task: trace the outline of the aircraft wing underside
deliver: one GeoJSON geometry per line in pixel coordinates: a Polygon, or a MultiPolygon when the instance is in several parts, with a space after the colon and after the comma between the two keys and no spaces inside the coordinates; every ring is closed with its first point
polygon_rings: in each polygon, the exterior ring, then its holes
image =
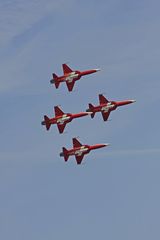
{"type": "Polygon", "coordinates": [[[100,104],[108,103],[108,100],[101,94],[99,94],[99,100],[100,104]]]}
{"type": "Polygon", "coordinates": [[[66,84],[69,91],[73,91],[72,90],[74,86],[75,82],[73,79],[72,82],[66,81],[66,84]]]}
{"type": "Polygon", "coordinates": [[[111,111],[110,110],[107,112],[103,111],[101,112],[102,114],[103,120],[106,121],[108,120],[109,116],[111,111]]]}
{"type": "Polygon", "coordinates": [[[75,159],[76,157],[77,164],[81,164],[82,160],[83,160],[84,154],[80,155],[79,157],[79,155],[75,155],[75,159]]]}
{"type": "Polygon", "coordinates": [[[83,146],[82,145],[76,138],[73,138],[73,146],[74,148],[79,147],[83,146]]]}
{"type": "Polygon", "coordinates": [[[66,125],[65,121],[63,124],[57,123],[57,127],[58,127],[60,133],[63,133],[64,129],[66,125]]]}
{"type": "Polygon", "coordinates": [[[64,74],[70,73],[74,71],[66,64],[62,64],[62,66],[64,74]]]}
{"type": "Polygon", "coordinates": [[[55,115],[56,116],[60,116],[64,114],[64,112],[57,106],[54,107],[55,115]]]}

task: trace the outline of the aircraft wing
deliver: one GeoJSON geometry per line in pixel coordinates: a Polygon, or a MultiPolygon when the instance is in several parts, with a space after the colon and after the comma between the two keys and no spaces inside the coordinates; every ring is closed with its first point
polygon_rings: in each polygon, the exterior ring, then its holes
{"type": "Polygon", "coordinates": [[[99,103],[102,104],[110,102],[101,94],[99,94],[99,103]]]}
{"type": "Polygon", "coordinates": [[[72,90],[74,86],[75,82],[73,79],[72,82],[66,81],[67,87],[69,91],[73,91],[72,90]]]}
{"type": "Polygon", "coordinates": [[[63,124],[57,123],[57,126],[60,133],[63,133],[64,129],[66,125],[65,121],[63,124]]]}
{"type": "Polygon", "coordinates": [[[103,111],[101,112],[102,114],[103,120],[106,121],[107,121],[111,111],[110,110],[107,112],[103,111]]]}
{"type": "Polygon", "coordinates": [[[73,147],[75,147],[73,148],[80,147],[83,145],[75,138],[72,139],[73,143],[73,147]]]}
{"type": "Polygon", "coordinates": [[[64,112],[57,106],[54,107],[55,115],[56,116],[60,116],[64,114],[64,112]]]}
{"type": "Polygon", "coordinates": [[[73,70],[66,64],[62,64],[63,72],[65,74],[73,72],[73,70]]]}
{"type": "Polygon", "coordinates": [[[82,160],[83,160],[84,154],[80,155],[82,156],[75,155],[75,156],[77,163],[77,164],[81,164],[82,160]]]}

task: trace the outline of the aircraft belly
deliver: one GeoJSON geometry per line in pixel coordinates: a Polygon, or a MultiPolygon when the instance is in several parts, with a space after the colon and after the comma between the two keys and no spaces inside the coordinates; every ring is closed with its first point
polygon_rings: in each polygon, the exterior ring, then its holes
{"type": "Polygon", "coordinates": [[[87,148],[85,149],[79,150],[75,152],[75,155],[80,156],[83,154],[85,154],[85,151],[86,153],[88,149],[87,148]]]}
{"type": "Polygon", "coordinates": [[[62,125],[64,124],[64,121],[58,122],[61,126],[62,125]]]}
{"type": "Polygon", "coordinates": [[[102,110],[104,112],[109,112],[113,107],[114,106],[110,106],[106,107],[102,107],[101,111],[102,110]]]}
{"type": "Polygon", "coordinates": [[[106,113],[107,111],[108,113],[109,109],[102,109],[102,111],[106,113]]]}
{"type": "Polygon", "coordinates": [[[70,83],[78,77],[78,74],[74,74],[76,75],[66,77],[66,81],[70,83]]]}
{"type": "Polygon", "coordinates": [[[76,156],[81,156],[82,154],[82,152],[78,152],[80,153],[75,153],[76,156]]]}
{"type": "Polygon", "coordinates": [[[64,118],[59,119],[58,118],[57,123],[63,125],[64,123],[65,122],[70,119],[70,117],[66,117],[64,118]]]}

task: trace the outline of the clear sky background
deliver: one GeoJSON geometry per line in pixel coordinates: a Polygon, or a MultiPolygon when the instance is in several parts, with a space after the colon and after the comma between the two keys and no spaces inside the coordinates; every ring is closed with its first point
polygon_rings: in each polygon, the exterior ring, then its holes
{"type": "Polygon", "coordinates": [[[131,240],[160,240],[160,232],[160,115],[159,111],[160,95],[160,16],[159,12],[160,4],[158,0],[139,0],[134,1],[124,0],[94,0],[90,1],[62,0],[11,0],[0,0],[0,7],[0,148],[0,239],[7,240],[61,240],[65,239],[74,240],[90,239],[131,240]],[[93,120],[89,117],[78,119],[67,125],[65,134],[59,135],[56,126],[52,126],[48,133],[40,124],[44,114],[53,117],[53,107],[60,104],[64,111],[74,113],[85,110],[89,103],[98,104],[98,93],[103,93],[109,100],[137,99],[137,103],[123,107],[112,113],[109,122],[103,122],[100,113],[93,120]],[[69,94],[64,83],[57,91],[49,82],[52,72],[62,74],[61,64],[67,61],[72,69],[83,70],[93,68],[101,68],[100,72],[83,78],[75,84],[74,91],[69,94]],[[106,142],[112,144],[107,148],[100,149],[85,156],[82,166],[77,166],[73,157],[66,163],[58,156],[62,146],[72,147],[71,139],[78,136],[82,143],[93,144],[106,142]]]}

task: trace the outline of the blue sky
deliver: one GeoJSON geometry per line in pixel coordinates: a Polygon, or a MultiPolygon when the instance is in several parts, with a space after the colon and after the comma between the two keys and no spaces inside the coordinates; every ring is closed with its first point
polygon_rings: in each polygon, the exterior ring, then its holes
{"type": "Polygon", "coordinates": [[[1,135],[0,156],[0,239],[11,240],[55,239],[59,240],[68,239],[81,239],[142,240],[159,239],[160,193],[159,189],[160,175],[159,112],[160,90],[160,75],[159,71],[160,51],[159,45],[160,39],[159,27],[160,23],[159,9],[160,5],[159,1],[136,1],[132,2],[127,0],[88,1],[64,0],[47,1],[1,0],[0,5],[0,67],[1,71],[0,92],[1,119],[0,130],[1,135]],[[66,134],[60,135],[54,125],[48,133],[40,124],[44,114],[51,117],[53,113],[53,107],[60,104],[63,110],[67,112],[75,112],[84,111],[89,103],[98,104],[98,93],[104,93],[107,98],[112,100],[137,99],[136,103],[119,109],[111,114],[111,122],[103,122],[100,113],[93,120],[88,117],[76,120],[66,126],[66,134]],[[72,93],[68,93],[64,84],[57,90],[49,84],[52,72],[62,73],[61,63],[68,62],[72,69],[84,70],[91,68],[102,68],[100,72],[86,77],[77,82],[72,93]],[[70,158],[67,164],[58,156],[62,146],[71,147],[71,138],[79,135],[79,140],[83,143],[91,144],[107,142],[111,144],[108,148],[101,149],[91,153],[85,157],[84,162],[81,166],[76,166],[74,158],[70,158]]]}

